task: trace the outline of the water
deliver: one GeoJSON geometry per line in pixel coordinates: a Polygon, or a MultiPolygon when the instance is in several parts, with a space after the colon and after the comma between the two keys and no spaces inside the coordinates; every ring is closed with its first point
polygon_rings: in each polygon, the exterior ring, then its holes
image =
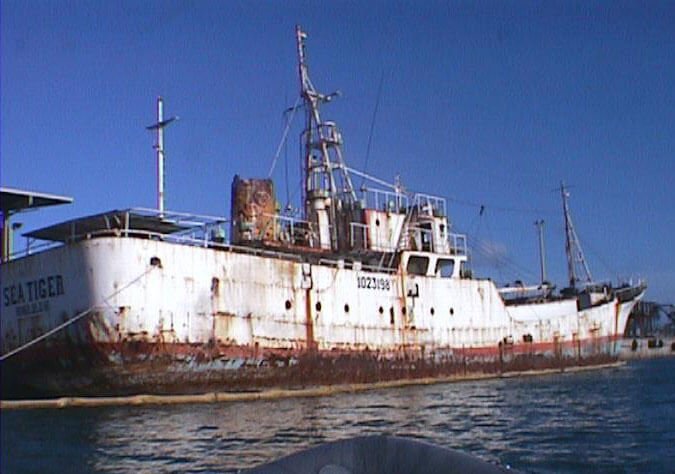
{"type": "Polygon", "coordinates": [[[317,398],[224,404],[35,410],[2,412],[2,473],[25,472],[234,472],[322,442],[356,435],[385,433],[413,437],[470,453],[483,459],[529,472],[675,472],[675,358],[632,363],[622,368],[582,373],[401,388],[317,398]]]}

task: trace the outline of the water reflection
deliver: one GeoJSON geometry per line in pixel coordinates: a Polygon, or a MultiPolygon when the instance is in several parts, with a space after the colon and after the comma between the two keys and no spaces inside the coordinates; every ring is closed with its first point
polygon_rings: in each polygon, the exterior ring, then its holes
{"type": "Polygon", "coordinates": [[[51,466],[66,459],[95,472],[235,472],[322,442],[358,435],[383,433],[414,437],[477,455],[485,460],[537,472],[580,472],[671,471],[675,465],[675,422],[675,392],[672,381],[664,387],[660,370],[675,368],[675,362],[656,370],[653,365],[632,366],[617,370],[536,378],[481,381],[383,390],[329,397],[221,404],[11,412],[3,413],[3,472],[51,466]],[[658,391],[644,389],[655,383],[661,384],[658,391]]]}

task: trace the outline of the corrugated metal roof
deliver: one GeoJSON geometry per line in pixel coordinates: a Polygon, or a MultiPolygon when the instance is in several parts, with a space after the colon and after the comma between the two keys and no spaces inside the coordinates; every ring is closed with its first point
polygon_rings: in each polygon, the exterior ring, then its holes
{"type": "Polygon", "coordinates": [[[103,213],[62,222],[54,225],[29,232],[22,235],[36,239],[63,242],[72,238],[80,238],[90,234],[120,231],[152,233],[157,234],[170,234],[193,227],[193,225],[163,218],[158,215],[146,215],[129,210],[114,210],[103,213]]]}

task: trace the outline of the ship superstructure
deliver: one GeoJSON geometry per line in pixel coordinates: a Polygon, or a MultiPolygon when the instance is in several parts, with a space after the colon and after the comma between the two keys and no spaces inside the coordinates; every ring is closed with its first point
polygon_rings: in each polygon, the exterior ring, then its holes
{"type": "MultiPolygon", "coordinates": [[[[27,238],[52,243],[43,249],[3,263],[2,359],[3,395],[34,391],[51,394],[110,394],[194,392],[375,381],[589,364],[615,360],[629,312],[644,292],[644,286],[575,285],[575,276],[570,276],[573,288],[556,296],[543,282],[537,287],[498,289],[492,280],[474,278],[466,266],[468,258],[466,236],[452,232],[444,198],[405,191],[399,182],[391,185],[367,176],[375,186],[355,190],[351,175],[366,176],[348,167],[342,155],[342,136],[336,124],[321,118],[320,107],[335,97],[317,92],[310,79],[305,49],[306,34],[298,27],[296,33],[301,95],[306,116],[303,143],[303,216],[285,216],[277,202],[272,180],[234,178],[232,186],[232,214],[230,218],[183,214],[165,210],[161,198],[157,209],[131,209],[101,213],[26,233],[27,238]]],[[[572,224],[564,190],[565,219],[572,224]]]]}

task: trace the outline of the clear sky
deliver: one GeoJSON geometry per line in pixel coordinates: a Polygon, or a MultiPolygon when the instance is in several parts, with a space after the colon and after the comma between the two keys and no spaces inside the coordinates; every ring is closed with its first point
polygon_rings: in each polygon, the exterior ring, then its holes
{"type": "MultiPolygon", "coordinates": [[[[577,231],[595,279],[647,278],[649,299],[675,303],[675,192],[675,3],[667,1],[630,2],[468,1],[464,2],[360,1],[309,2],[255,1],[66,1],[2,0],[0,43],[1,114],[0,129],[1,185],[72,196],[75,204],[19,215],[25,231],[68,218],[128,207],[154,207],[156,200],[154,136],[144,128],[155,121],[155,97],[165,98],[165,116],[179,115],[181,120],[167,128],[167,207],[172,210],[228,216],[232,176],[266,177],[284,129],[283,110],[294,104],[299,90],[294,30],[297,23],[308,33],[307,50],[311,78],[320,92],[342,91],[341,98],[323,109],[323,118],[337,120],[345,140],[345,156],[349,165],[392,182],[399,172],[407,188],[447,197],[454,231],[469,233],[477,272],[503,283],[517,279],[532,283],[538,281],[538,244],[534,220],[544,219],[548,278],[563,286],[566,280],[561,203],[557,188],[563,179],[570,187],[570,201],[577,231]]],[[[278,200],[298,199],[298,119],[274,171],[278,200]]]]}

